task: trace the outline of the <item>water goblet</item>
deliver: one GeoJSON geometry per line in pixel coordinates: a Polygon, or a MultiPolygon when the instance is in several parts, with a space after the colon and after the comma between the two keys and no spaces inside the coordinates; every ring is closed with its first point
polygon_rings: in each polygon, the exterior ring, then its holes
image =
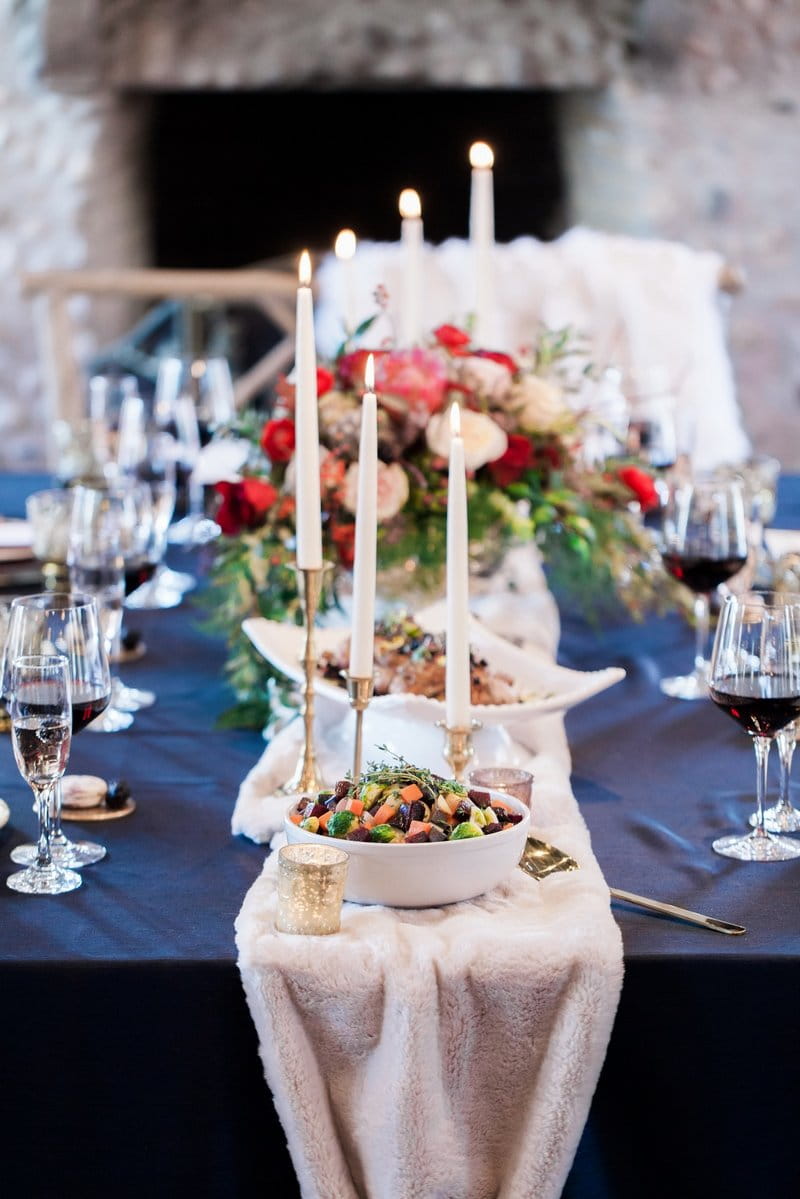
{"type": "MultiPolygon", "coordinates": [[[[771,832],[782,833],[800,831],[800,811],[792,803],[790,795],[790,779],[792,762],[796,746],[797,734],[797,722],[792,722],[778,732],[775,739],[780,763],[778,800],[775,804],[766,809],[764,816],[765,827],[771,832]]],[[[757,812],[752,812],[748,820],[753,827],[757,824],[757,812]]]]}
{"type": "MultiPolygon", "coordinates": [[[[71,706],[71,729],[73,737],[101,714],[108,705],[111,685],[108,660],[104,648],[97,605],[93,597],[86,594],[48,592],[15,598],[10,605],[8,628],[0,670],[0,695],[10,696],[12,688],[12,667],[16,658],[38,654],[59,654],[68,660],[71,706]]],[[[64,834],[61,823],[62,794],[60,777],[54,789],[51,817],[50,846],[53,858],[60,865],[77,868],[99,862],[107,851],[102,844],[86,840],[73,841],[64,834]]],[[[28,844],[16,847],[11,853],[12,861],[29,866],[36,857],[37,846],[28,844]]]]}
{"type": "Polygon", "coordinates": [[[6,880],[8,888],[21,893],[54,895],[72,891],[81,885],[81,876],[77,871],[61,865],[54,859],[51,846],[52,793],[65,772],[71,745],[71,712],[69,666],[68,659],[62,655],[28,655],[15,658],[10,670],[8,699],[11,718],[14,755],[19,771],[35,793],[39,830],[34,860],[25,869],[12,873],[6,880]]]}
{"type": "Polygon", "coordinates": [[[778,594],[774,592],[747,592],[727,596],[722,604],[710,662],[709,694],[713,702],[736,721],[752,738],[757,762],[756,823],[749,833],[720,837],[711,844],[714,851],[724,856],[747,861],[780,861],[800,857],[800,843],[770,832],[765,824],[768,761],[771,745],[778,732],[800,715],[800,594],[778,594]]]}
{"type": "Polygon", "coordinates": [[[741,482],[736,479],[719,479],[703,475],[695,475],[687,479],[677,479],[670,485],[662,516],[659,547],[664,566],[668,573],[691,590],[694,596],[695,644],[694,668],[691,674],[661,678],[660,686],[663,693],[673,698],[688,699],[705,698],[708,693],[708,663],[706,656],[709,637],[711,597],[718,587],[734,577],[746,564],[748,552],[747,524],[741,482]]]}

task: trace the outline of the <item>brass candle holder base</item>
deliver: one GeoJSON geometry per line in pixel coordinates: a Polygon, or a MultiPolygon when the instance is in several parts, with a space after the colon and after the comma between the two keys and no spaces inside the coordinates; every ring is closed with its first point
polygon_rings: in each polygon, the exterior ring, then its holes
{"type": "Polygon", "coordinates": [[[374,680],[373,676],[365,677],[355,677],[343,672],[346,682],[350,705],[356,714],[352,778],[355,782],[361,774],[362,754],[363,715],[371,700],[374,689],[374,680]]]}
{"type": "Polygon", "coordinates": [[[304,611],[305,640],[302,661],[304,669],[303,700],[304,744],[292,777],[282,786],[281,791],[286,795],[317,792],[325,788],[318,766],[314,742],[314,706],[317,657],[314,641],[315,622],[325,574],[333,565],[329,562],[324,562],[321,568],[297,568],[298,592],[304,611]]]}
{"type": "Polygon", "coordinates": [[[445,735],[445,744],[443,755],[451,768],[453,778],[459,782],[463,781],[466,769],[474,754],[474,747],[472,743],[472,734],[482,727],[480,721],[472,719],[468,727],[448,727],[445,721],[438,721],[436,726],[444,729],[445,735]]]}

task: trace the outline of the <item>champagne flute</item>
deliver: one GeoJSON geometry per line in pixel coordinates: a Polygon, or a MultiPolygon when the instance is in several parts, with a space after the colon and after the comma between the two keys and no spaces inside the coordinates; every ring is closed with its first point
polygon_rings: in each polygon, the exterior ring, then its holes
{"type": "Polygon", "coordinates": [[[13,659],[9,678],[9,706],[12,724],[12,738],[15,759],[20,772],[35,794],[39,825],[35,858],[25,869],[12,873],[6,881],[9,888],[24,894],[60,894],[74,890],[82,884],[81,874],[58,863],[54,858],[51,846],[52,793],[65,772],[71,746],[71,703],[68,659],[62,655],[26,655],[13,659]]]}
{"type": "Polygon", "coordinates": [[[676,479],[669,489],[662,517],[660,549],[665,570],[694,593],[695,641],[694,669],[690,674],[663,678],[659,684],[663,693],[673,698],[692,699],[705,698],[708,693],[708,662],[706,658],[710,620],[710,598],[717,588],[738,573],[746,564],[748,552],[747,524],[741,482],[736,479],[719,479],[703,475],[696,475],[686,480],[676,479]]]}
{"type": "MultiPolygon", "coordinates": [[[[775,739],[778,752],[780,765],[778,802],[765,810],[764,824],[768,831],[780,833],[800,831],[800,811],[792,803],[790,795],[790,784],[791,768],[797,740],[797,724],[793,721],[778,732],[775,739]]],[[[757,811],[750,814],[749,823],[754,826],[758,823],[757,811]]]]}
{"type": "Polygon", "coordinates": [[[756,823],[750,832],[720,837],[711,844],[714,851],[724,856],[747,861],[780,861],[800,857],[800,843],[770,832],[765,825],[765,805],[769,751],[776,734],[800,715],[800,594],[751,591],[726,597],[721,608],[710,664],[709,694],[713,702],[736,721],[752,737],[757,761],[756,823]]]}
{"type": "MultiPolygon", "coordinates": [[[[71,727],[73,736],[89,725],[108,706],[110,693],[109,666],[102,639],[97,605],[94,598],[85,594],[47,592],[33,595],[16,597],[11,603],[7,634],[0,671],[0,690],[4,697],[9,697],[12,689],[11,671],[15,658],[45,653],[64,655],[68,659],[71,694],[71,727]]],[[[60,778],[54,790],[50,846],[54,860],[60,865],[76,868],[100,861],[106,854],[105,846],[85,840],[72,841],[64,834],[61,824],[61,785],[60,778]]],[[[29,866],[36,856],[36,845],[20,845],[11,852],[12,861],[29,866]]]]}

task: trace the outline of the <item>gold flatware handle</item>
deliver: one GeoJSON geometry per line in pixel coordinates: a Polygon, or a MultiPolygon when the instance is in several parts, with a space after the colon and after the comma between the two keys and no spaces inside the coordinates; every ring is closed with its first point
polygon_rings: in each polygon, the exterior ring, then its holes
{"type": "Polygon", "coordinates": [[[610,895],[614,898],[662,914],[672,916],[703,927],[729,935],[741,935],[747,931],[744,927],[667,903],[615,888],[610,888],[610,895]]]}

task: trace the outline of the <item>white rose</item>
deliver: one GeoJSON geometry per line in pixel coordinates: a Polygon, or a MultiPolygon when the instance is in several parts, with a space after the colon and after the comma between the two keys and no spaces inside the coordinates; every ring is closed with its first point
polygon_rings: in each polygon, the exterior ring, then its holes
{"type": "Polygon", "coordinates": [[[517,413],[520,428],[530,431],[547,431],[559,425],[569,410],[564,398],[564,393],[558,385],[534,375],[527,375],[515,385],[512,398],[512,405],[517,413]]]}
{"type": "Polygon", "coordinates": [[[507,396],[511,387],[512,375],[507,365],[486,357],[468,356],[459,360],[458,372],[460,381],[467,387],[482,397],[490,399],[495,402],[502,402],[507,396]]]}
{"type": "MultiPolygon", "coordinates": [[[[389,521],[403,508],[409,497],[409,483],[405,470],[398,464],[386,464],[380,461],[377,465],[377,502],[376,513],[378,521],[389,521]]],[[[342,504],[351,514],[356,514],[357,508],[358,478],[358,462],[350,463],[345,475],[342,492],[342,504]]]]}
{"type": "MultiPolygon", "coordinates": [[[[468,409],[462,409],[460,414],[461,422],[461,434],[464,445],[465,467],[472,472],[504,455],[508,445],[507,435],[493,419],[487,415],[468,409]]],[[[448,410],[431,417],[426,430],[427,443],[432,452],[442,458],[448,458],[450,446],[450,415],[448,410]]]]}

